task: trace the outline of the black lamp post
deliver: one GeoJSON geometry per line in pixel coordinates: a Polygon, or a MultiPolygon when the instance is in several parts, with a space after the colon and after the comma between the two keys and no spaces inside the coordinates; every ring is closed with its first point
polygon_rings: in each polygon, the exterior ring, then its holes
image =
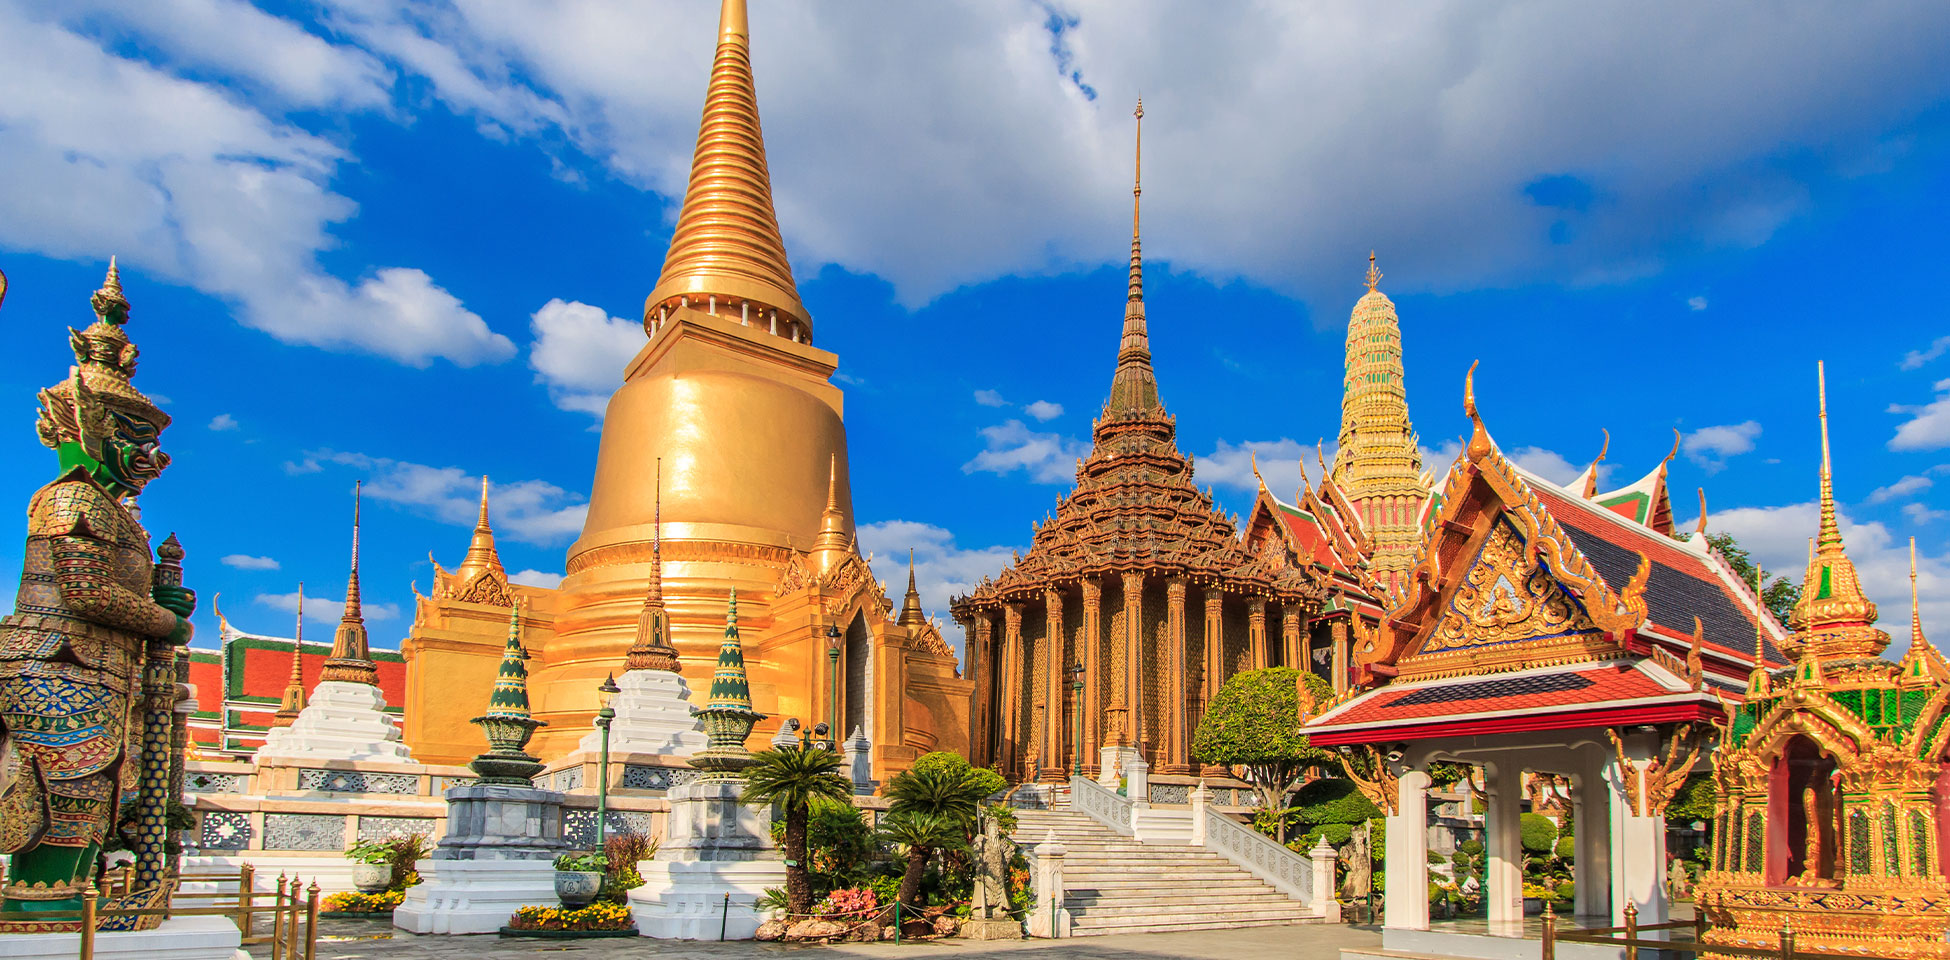
{"type": "Polygon", "coordinates": [[[827,656],[829,663],[829,711],[828,726],[836,740],[829,743],[828,749],[837,749],[837,732],[841,724],[837,710],[838,666],[841,654],[841,633],[836,624],[829,623],[827,635],[827,656]]]}
{"type": "Polygon", "coordinates": [[[1073,776],[1081,777],[1083,772],[1084,728],[1083,699],[1085,667],[1080,660],[1073,664],[1070,671],[1073,678],[1073,713],[1076,717],[1073,747],[1073,776]]]}

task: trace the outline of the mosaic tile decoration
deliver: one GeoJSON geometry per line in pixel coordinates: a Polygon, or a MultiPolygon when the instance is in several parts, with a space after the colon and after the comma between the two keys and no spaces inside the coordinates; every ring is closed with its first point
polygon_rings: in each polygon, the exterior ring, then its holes
{"type": "Polygon", "coordinates": [[[568,792],[577,789],[584,784],[584,768],[581,764],[558,771],[552,775],[550,789],[560,792],[568,792]]]}
{"type": "Polygon", "coordinates": [[[309,769],[300,769],[298,789],[316,791],[413,795],[418,791],[418,776],[409,774],[309,769]]]}
{"type": "Polygon", "coordinates": [[[697,770],[686,767],[665,767],[630,764],[626,765],[620,784],[622,788],[664,790],[687,783],[696,778],[697,770]]]}
{"type": "Polygon", "coordinates": [[[1190,804],[1190,797],[1191,787],[1184,784],[1154,784],[1149,786],[1149,802],[1167,804],[1190,804]]]}
{"type": "Polygon", "coordinates": [[[191,772],[186,774],[184,784],[186,792],[197,793],[246,793],[248,785],[248,775],[235,773],[207,773],[191,772]]]}
{"type": "Polygon", "coordinates": [[[387,840],[394,839],[411,834],[417,834],[423,837],[432,837],[436,822],[433,818],[362,815],[359,819],[357,837],[358,841],[387,840]]]}
{"type": "Polygon", "coordinates": [[[440,796],[448,789],[452,787],[473,785],[479,782],[478,778],[472,777],[434,776],[432,787],[433,795],[440,796]]]}
{"type": "Polygon", "coordinates": [[[264,814],[264,834],[262,848],[268,850],[328,850],[337,851],[345,849],[345,818],[339,815],[288,814],[264,814]]]}
{"type": "Polygon", "coordinates": [[[251,831],[250,817],[247,813],[227,811],[208,811],[201,815],[197,846],[203,850],[242,850],[250,847],[251,831]]]}
{"type": "MultiPolygon", "coordinates": [[[[572,849],[593,849],[597,846],[596,837],[596,810],[588,808],[570,808],[563,811],[563,838],[572,849]]],[[[611,835],[625,832],[648,836],[652,835],[654,824],[653,814],[611,810],[608,814],[611,835]]]]}

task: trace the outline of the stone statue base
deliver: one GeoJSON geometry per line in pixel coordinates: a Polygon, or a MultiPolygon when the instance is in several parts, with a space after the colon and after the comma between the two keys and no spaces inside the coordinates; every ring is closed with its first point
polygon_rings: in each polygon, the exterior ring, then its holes
{"type": "MultiPolygon", "coordinates": [[[[232,918],[211,916],[169,918],[154,930],[126,932],[100,932],[95,935],[94,955],[97,960],[250,960],[249,954],[240,949],[241,934],[232,918]]],[[[0,960],[72,960],[79,955],[79,933],[48,933],[44,934],[8,934],[0,937],[0,960]]]]}
{"type": "Polygon", "coordinates": [[[1021,922],[1009,918],[995,919],[983,919],[971,918],[964,921],[957,934],[957,937],[974,940],[1016,940],[1024,938],[1021,922]]]}
{"type": "Polygon", "coordinates": [[[393,912],[394,927],[420,934],[468,934],[496,932],[520,906],[555,904],[553,858],[567,849],[561,833],[563,794],[513,785],[478,784],[448,788],[445,795],[448,803],[447,832],[428,859],[421,860],[417,868],[423,882],[407,889],[406,900],[393,912]]]}
{"type": "MultiPolygon", "coordinates": [[[[679,674],[668,671],[641,669],[625,672],[617,681],[620,691],[609,701],[616,714],[611,724],[609,746],[612,757],[627,754],[646,754],[688,757],[706,748],[708,740],[688,701],[689,687],[679,674]]],[[[579,742],[578,749],[596,755],[601,749],[601,730],[593,730],[579,742]]]]}
{"type": "Polygon", "coordinates": [[[527,787],[493,784],[475,784],[449,788],[445,793],[448,804],[447,831],[431,855],[432,860],[550,860],[569,849],[562,837],[562,809],[564,794],[527,787]]]}
{"type": "Polygon", "coordinates": [[[753,907],[767,889],[785,885],[785,868],[771,842],[764,809],[738,802],[745,785],[741,779],[701,779],[670,789],[666,836],[655,859],[638,864],[645,883],[627,894],[639,934],[658,939],[716,939],[751,939],[769,914],[753,907]]]}
{"type": "Polygon", "coordinates": [[[384,712],[385,700],[378,686],[344,681],[321,681],[310,694],[307,705],[290,727],[273,728],[254,756],[258,763],[288,763],[293,761],[366,760],[410,761],[409,751],[393,716],[384,712]]]}

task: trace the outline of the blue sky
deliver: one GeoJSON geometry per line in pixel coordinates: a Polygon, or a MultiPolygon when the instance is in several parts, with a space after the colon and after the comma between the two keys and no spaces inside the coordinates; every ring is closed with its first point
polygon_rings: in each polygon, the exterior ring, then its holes
{"type": "MultiPolygon", "coordinates": [[[[754,0],[754,58],[780,217],[821,346],[839,353],[863,543],[896,588],[900,553],[916,547],[929,608],[1003,563],[1066,488],[1113,366],[1128,231],[1132,100],[1145,95],[1147,297],[1161,390],[1204,482],[1240,512],[1252,499],[1247,449],[1289,495],[1301,449],[1337,433],[1343,327],[1373,247],[1403,320],[1411,411],[1435,468],[1454,455],[1463,371],[1477,358],[1479,403],[1499,443],[1542,473],[1568,480],[1612,433],[1609,480],[1629,483],[1686,435],[1672,478],[1682,520],[1705,485],[1713,529],[1734,531],[1774,569],[1798,568],[1816,488],[1815,360],[1827,360],[1838,485],[1852,550],[1895,635],[1908,634],[1905,537],[1922,550],[1926,624],[1950,624],[1950,327],[1938,296],[1950,209],[1950,10],[1930,4],[1822,4],[1701,11],[1689,5],[1418,4],[1379,10],[1138,2],[799,4],[754,0]]],[[[137,386],[168,399],[173,466],[144,500],[152,530],[179,532],[203,603],[200,643],[214,642],[213,594],[240,628],[287,635],[289,593],[343,594],[351,483],[366,480],[365,585],[376,643],[396,646],[435,557],[459,562],[479,473],[496,478],[496,522],[507,566],[546,583],[581,526],[603,400],[643,336],[635,320],[657,276],[695,135],[717,10],[708,0],[247,3],[0,0],[0,267],[10,277],[0,395],[15,397],[0,500],[23,505],[54,464],[33,437],[33,396],[71,363],[62,327],[83,324],[109,254],[119,254],[143,358],[137,386]]],[[[0,543],[0,579],[18,577],[18,539],[0,543]]]]}

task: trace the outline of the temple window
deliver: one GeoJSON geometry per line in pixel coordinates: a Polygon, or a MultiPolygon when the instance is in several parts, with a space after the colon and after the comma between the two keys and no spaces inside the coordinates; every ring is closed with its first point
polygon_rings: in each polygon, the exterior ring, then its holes
{"type": "Polygon", "coordinates": [[[1770,833],[1785,840],[1783,849],[1770,851],[1767,874],[1770,883],[1792,879],[1832,879],[1836,877],[1837,825],[1834,782],[1837,766],[1813,741],[1801,734],[1789,739],[1773,772],[1778,783],[1769,816],[1782,816],[1786,822],[1770,823],[1770,833]]]}
{"type": "Polygon", "coordinates": [[[1895,807],[1892,802],[1885,801],[1882,806],[1880,821],[1884,859],[1884,875],[1892,877],[1901,875],[1900,853],[1901,846],[1897,830],[1897,821],[1895,807]]]}
{"type": "Polygon", "coordinates": [[[1849,873],[1855,875],[1867,875],[1871,873],[1872,858],[1871,854],[1869,821],[1865,812],[1858,807],[1850,812],[1848,818],[1849,873]]]}

